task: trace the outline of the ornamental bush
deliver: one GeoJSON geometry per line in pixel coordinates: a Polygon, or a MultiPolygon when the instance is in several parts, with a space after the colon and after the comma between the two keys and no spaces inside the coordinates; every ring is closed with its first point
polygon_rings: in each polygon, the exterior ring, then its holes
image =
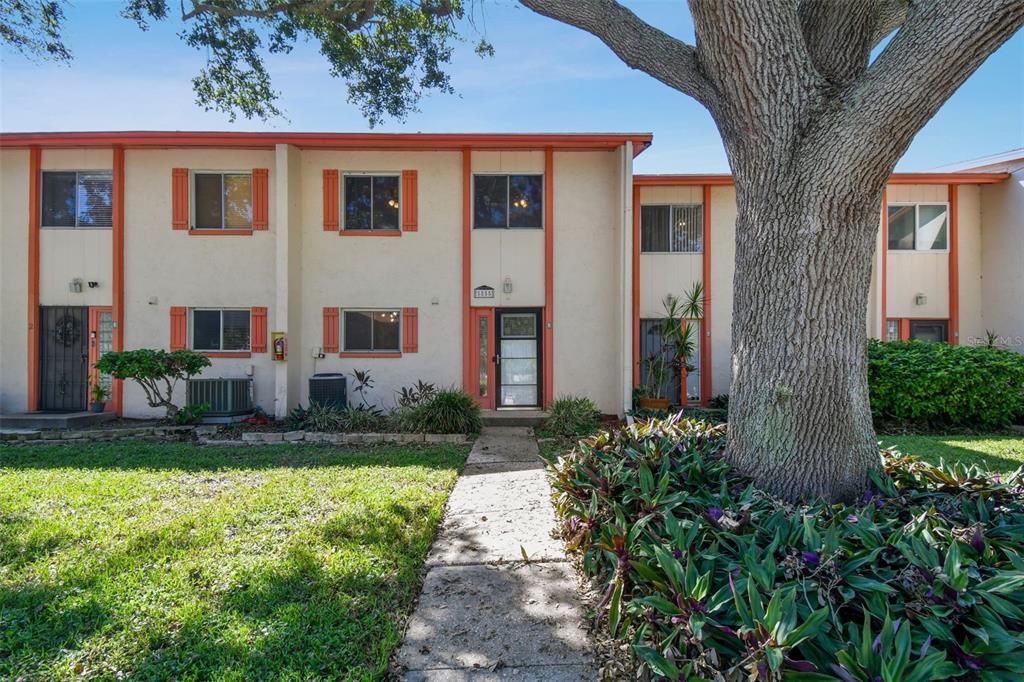
{"type": "Polygon", "coordinates": [[[868,347],[868,372],[871,409],[876,420],[893,420],[905,423],[934,426],[953,425],[988,427],[1003,425],[1024,415],[1024,355],[1000,348],[964,346],[916,341],[894,342],[870,341],[868,347]]]}
{"type": "Polygon", "coordinates": [[[860,505],[818,503],[794,507],[759,490],[722,460],[725,427],[671,418],[640,423],[586,440],[555,464],[552,477],[561,531],[570,549],[581,554],[583,569],[604,587],[599,612],[613,635],[629,644],[640,666],[659,679],[911,681],[960,677],[965,680],[1020,680],[1024,674],[1024,467],[1003,478],[961,464],[932,466],[890,450],[882,453],[881,465],[860,505]]]}
{"type": "Polygon", "coordinates": [[[170,352],[160,349],[137,349],[132,351],[110,352],[103,355],[94,366],[101,372],[119,379],[132,379],[143,389],[150,407],[165,407],[167,419],[176,420],[180,408],[173,401],[173,392],[177,381],[190,379],[212,364],[208,357],[190,350],[181,350],[170,352]]]}
{"type": "Polygon", "coordinates": [[[551,404],[548,411],[549,415],[543,426],[543,430],[553,435],[568,438],[591,434],[598,429],[601,423],[601,415],[593,401],[584,396],[567,395],[557,397],[551,404]]]}

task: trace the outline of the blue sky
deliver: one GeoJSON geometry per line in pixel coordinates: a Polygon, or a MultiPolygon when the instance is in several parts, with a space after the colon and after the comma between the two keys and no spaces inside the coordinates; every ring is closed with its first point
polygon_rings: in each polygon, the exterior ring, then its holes
{"type": "MultiPolygon", "coordinates": [[[[511,2],[485,1],[476,24],[497,50],[493,59],[476,58],[469,43],[458,51],[450,70],[456,96],[433,95],[404,123],[389,121],[377,131],[470,132],[625,131],[654,132],[655,145],[637,159],[636,172],[728,172],[720,137],[709,115],[693,100],[622,64],[602,43],[587,34],[539,16],[511,2]]],[[[67,41],[76,58],[70,66],[33,63],[7,50],[0,50],[0,131],[26,131],[158,129],[228,130],[355,131],[369,130],[356,109],[347,103],[344,85],[329,76],[326,65],[313,46],[299,46],[291,55],[268,60],[288,120],[261,121],[240,119],[231,124],[225,115],[205,112],[194,104],[190,80],[203,64],[204,56],[177,39],[178,20],[158,23],[146,34],[117,14],[122,3],[104,0],[80,0],[67,10],[67,41]]],[[[919,134],[897,169],[921,170],[1024,146],[1024,31],[1009,41],[973,75],[919,134]]],[[[632,2],[637,13],[670,33],[692,42],[693,31],[687,12],[680,2],[632,2]]]]}

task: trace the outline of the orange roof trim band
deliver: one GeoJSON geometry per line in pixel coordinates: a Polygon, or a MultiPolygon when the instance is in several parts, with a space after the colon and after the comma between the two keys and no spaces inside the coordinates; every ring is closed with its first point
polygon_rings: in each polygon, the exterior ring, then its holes
{"type": "MultiPolygon", "coordinates": [[[[899,185],[916,184],[935,184],[939,185],[962,184],[993,184],[1001,182],[1010,177],[1008,173],[981,173],[975,172],[933,173],[922,172],[918,173],[892,173],[887,184],[899,185]]],[[[733,177],[729,174],[716,174],[694,175],[684,174],[644,175],[634,175],[634,187],[705,186],[733,185],[733,177]]]]}
{"type": "Polygon", "coordinates": [[[0,147],[26,147],[32,145],[47,147],[108,147],[116,144],[129,148],[191,147],[221,147],[271,149],[277,144],[290,144],[301,148],[338,149],[439,149],[460,150],[467,147],[475,149],[541,149],[550,147],[561,150],[612,150],[632,141],[635,156],[651,145],[654,136],[649,133],[538,133],[534,134],[502,133],[481,134],[475,133],[319,133],[148,131],[109,132],[0,133],[0,147]]]}

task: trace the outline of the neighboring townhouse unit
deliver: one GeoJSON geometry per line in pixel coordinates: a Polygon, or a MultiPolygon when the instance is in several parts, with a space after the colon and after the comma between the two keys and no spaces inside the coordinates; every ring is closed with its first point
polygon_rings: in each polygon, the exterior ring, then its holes
{"type": "MultiPolygon", "coordinates": [[[[701,403],[729,389],[735,195],[729,175],[633,176],[633,158],[651,144],[650,134],[375,134],[134,132],[114,133],[0,133],[0,412],[84,409],[93,364],[105,351],[141,348],[194,349],[212,357],[204,377],[251,378],[255,403],[279,417],[308,400],[308,379],[316,373],[372,371],[370,402],[389,408],[398,390],[419,380],[463,387],[487,409],[543,406],[562,393],[587,394],[606,414],[626,411],[643,373],[638,361],[658,345],[653,330],[665,297],[702,280],[707,298],[694,371],[673,381],[681,401],[701,403]]],[[[868,335],[967,342],[984,337],[986,327],[1017,334],[1020,306],[986,307],[1011,285],[1008,302],[1024,297],[1019,270],[1006,275],[1006,253],[987,242],[991,234],[1020,233],[1020,207],[1003,198],[1006,172],[894,174],[887,191],[866,327],[868,335]],[[989,227],[986,219],[997,214],[1007,227],[989,227]]],[[[131,417],[155,415],[136,386],[99,377],[113,389],[107,409],[131,417]]]]}

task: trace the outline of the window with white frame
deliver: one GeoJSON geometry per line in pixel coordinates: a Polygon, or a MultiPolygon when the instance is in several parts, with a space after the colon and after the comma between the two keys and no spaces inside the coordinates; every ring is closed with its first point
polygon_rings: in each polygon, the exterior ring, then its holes
{"type": "Polygon", "coordinates": [[[112,228],[112,171],[42,171],[41,226],[45,228],[112,228]]]}
{"type": "Polygon", "coordinates": [[[343,310],[343,329],[344,351],[353,352],[398,352],[400,348],[400,338],[401,310],[343,310]]]}
{"type": "Polygon", "coordinates": [[[478,174],[473,176],[474,228],[489,229],[536,229],[543,228],[543,175],[509,174],[478,174]]]}
{"type": "Polygon", "coordinates": [[[230,172],[198,171],[193,174],[193,194],[194,202],[193,225],[194,229],[251,229],[253,213],[252,208],[252,181],[250,172],[230,172]]]}
{"type": "Polygon", "coordinates": [[[703,241],[703,204],[681,204],[679,205],[645,205],[641,207],[641,253],[702,253],[704,248],[703,241]]]}
{"type": "Polygon", "coordinates": [[[191,349],[198,351],[250,351],[250,309],[192,309],[191,314],[191,349]]]}
{"type": "Polygon", "coordinates": [[[344,207],[344,219],[343,230],[399,230],[400,181],[398,175],[344,175],[342,203],[344,207]]]}
{"type": "Polygon", "coordinates": [[[948,249],[948,204],[941,203],[888,204],[887,210],[888,224],[888,250],[893,251],[943,251],[948,249]]]}

